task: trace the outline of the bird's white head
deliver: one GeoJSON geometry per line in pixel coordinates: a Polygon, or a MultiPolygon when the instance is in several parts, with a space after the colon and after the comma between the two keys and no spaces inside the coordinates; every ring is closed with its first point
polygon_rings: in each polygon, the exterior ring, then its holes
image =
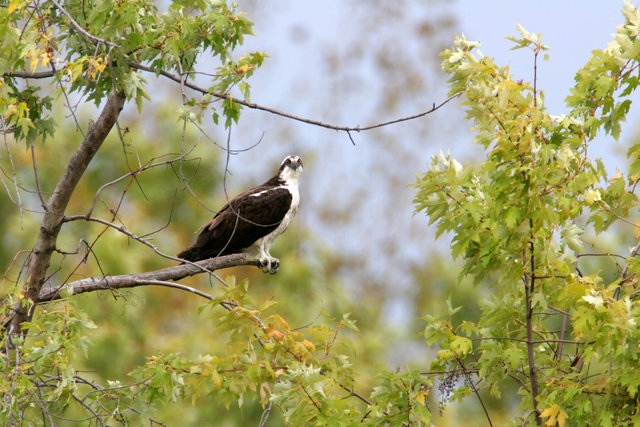
{"type": "Polygon", "coordinates": [[[280,167],[279,172],[279,178],[288,184],[296,184],[303,170],[302,161],[300,157],[296,155],[288,155],[283,161],[280,167]]]}

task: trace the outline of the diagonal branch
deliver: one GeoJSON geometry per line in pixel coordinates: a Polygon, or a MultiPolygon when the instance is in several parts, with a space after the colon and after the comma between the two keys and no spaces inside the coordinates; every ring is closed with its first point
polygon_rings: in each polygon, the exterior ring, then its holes
{"type": "Polygon", "coordinates": [[[464,373],[465,379],[469,387],[474,393],[477,397],[480,403],[488,422],[490,427],[493,427],[493,424],[489,414],[486,406],[472,379],[469,371],[468,371],[460,358],[456,357],[456,359],[461,368],[463,373],[464,373]]]}
{"type": "Polygon", "coordinates": [[[27,271],[28,282],[25,286],[24,299],[15,306],[13,316],[5,327],[9,334],[18,332],[22,323],[31,319],[42,288],[46,279],[46,273],[50,263],[51,256],[55,249],[57,238],[63,223],[65,210],[72,195],[78,183],[94,156],[100,148],[117,119],[124,105],[125,95],[121,92],[115,92],[109,98],[95,123],[91,127],[78,148],[71,158],[53,193],[46,203],[45,208],[45,213],[41,222],[40,231],[33,249],[33,253],[27,271]]]}
{"type": "Polygon", "coordinates": [[[71,14],[56,0],[51,0],[58,10],[67,17],[73,27],[80,33],[91,40],[98,43],[105,44],[111,47],[118,48],[121,47],[116,44],[100,38],[92,34],[77,23],[71,14]]]}

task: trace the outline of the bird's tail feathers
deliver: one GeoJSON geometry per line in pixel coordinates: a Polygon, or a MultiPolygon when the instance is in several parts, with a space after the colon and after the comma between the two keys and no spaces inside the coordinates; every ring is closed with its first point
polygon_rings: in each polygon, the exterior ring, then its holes
{"type": "Polygon", "coordinates": [[[182,259],[193,262],[200,261],[198,260],[204,259],[202,256],[201,252],[201,248],[195,246],[191,246],[178,254],[177,256],[182,259]]]}

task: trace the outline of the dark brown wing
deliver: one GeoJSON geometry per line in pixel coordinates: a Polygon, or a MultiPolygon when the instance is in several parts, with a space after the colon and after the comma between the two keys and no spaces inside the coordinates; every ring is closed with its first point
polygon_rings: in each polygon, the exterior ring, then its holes
{"type": "Polygon", "coordinates": [[[178,257],[192,261],[196,261],[228,254],[237,253],[250,246],[257,240],[275,230],[284,217],[290,206],[292,197],[288,189],[284,187],[270,187],[260,186],[241,194],[226,205],[222,209],[204,228],[192,246],[180,253],[178,257]]]}

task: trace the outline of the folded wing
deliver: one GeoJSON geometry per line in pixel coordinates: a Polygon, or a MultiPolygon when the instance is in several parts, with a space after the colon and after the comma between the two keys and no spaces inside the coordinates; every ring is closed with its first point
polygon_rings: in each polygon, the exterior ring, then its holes
{"type": "Polygon", "coordinates": [[[260,186],[241,194],[220,210],[213,219],[206,224],[194,244],[178,255],[179,257],[193,262],[200,260],[229,254],[238,253],[277,228],[291,206],[292,196],[290,191],[284,186],[270,187],[260,186]]]}

